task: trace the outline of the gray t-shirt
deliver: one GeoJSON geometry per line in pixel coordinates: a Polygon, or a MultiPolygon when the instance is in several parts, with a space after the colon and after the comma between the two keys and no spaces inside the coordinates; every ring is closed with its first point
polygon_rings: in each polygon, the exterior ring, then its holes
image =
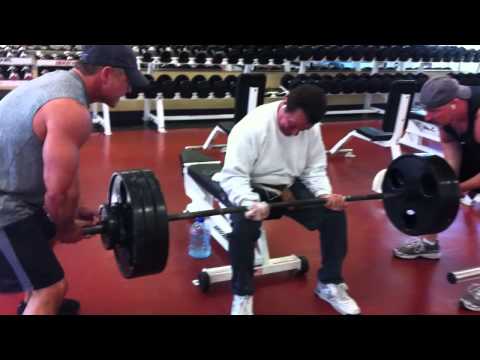
{"type": "Polygon", "coordinates": [[[79,76],[72,71],[56,71],[48,73],[17,88],[4,97],[0,102],[0,228],[24,219],[43,207],[45,191],[46,191],[43,176],[42,143],[33,131],[33,119],[38,110],[51,100],[61,98],[71,98],[76,100],[87,107],[88,101],[84,86],[79,76]]]}

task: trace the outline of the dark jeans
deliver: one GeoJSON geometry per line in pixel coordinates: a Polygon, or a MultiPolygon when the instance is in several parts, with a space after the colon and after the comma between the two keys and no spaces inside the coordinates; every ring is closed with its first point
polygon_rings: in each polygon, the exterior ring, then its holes
{"type": "MultiPolygon", "coordinates": [[[[320,239],[323,262],[318,272],[318,279],[324,283],[343,283],[342,266],[347,250],[347,222],[345,212],[329,210],[323,206],[307,208],[297,210],[277,209],[272,210],[269,218],[278,218],[285,215],[293,219],[311,231],[318,230],[320,239]]],[[[233,294],[242,296],[254,294],[254,251],[256,243],[260,235],[261,222],[253,221],[245,218],[244,214],[231,214],[233,232],[229,236],[229,250],[233,272],[232,279],[233,294]]],[[[310,199],[315,197],[300,181],[296,181],[290,189],[297,200],[310,199]]],[[[256,190],[260,195],[262,200],[272,202],[273,195],[262,190],[256,190]]]]}

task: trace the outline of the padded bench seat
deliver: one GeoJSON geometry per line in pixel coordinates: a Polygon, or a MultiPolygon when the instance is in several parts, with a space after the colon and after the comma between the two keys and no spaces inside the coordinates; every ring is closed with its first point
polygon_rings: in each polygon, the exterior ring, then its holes
{"type": "Polygon", "coordinates": [[[227,195],[221,187],[218,182],[212,180],[212,178],[216,173],[220,172],[222,168],[222,164],[198,164],[187,167],[188,173],[196,183],[209,193],[213,195],[216,199],[226,206],[228,207],[232,206],[228,199],[227,195]]]}
{"type": "Polygon", "coordinates": [[[394,133],[390,132],[385,132],[379,129],[370,127],[362,127],[362,128],[355,129],[358,133],[368,138],[373,141],[387,141],[391,139],[394,133]]]}

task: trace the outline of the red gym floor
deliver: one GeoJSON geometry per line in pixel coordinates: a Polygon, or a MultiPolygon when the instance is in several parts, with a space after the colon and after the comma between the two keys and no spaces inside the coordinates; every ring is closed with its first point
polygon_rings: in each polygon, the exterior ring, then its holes
{"type": "MultiPolygon", "coordinates": [[[[364,315],[401,314],[448,314],[476,314],[457,307],[458,299],[469,284],[451,285],[445,280],[448,271],[480,266],[480,246],[477,235],[480,213],[473,208],[462,207],[454,224],[441,235],[442,260],[400,260],[392,258],[391,249],[407,238],[393,227],[385,216],[381,202],[351,203],[348,209],[349,233],[349,253],[343,270],[352,295],[358,302],[364,315]]],[[[191,282],[202,268],[228,265],[228,255],[214,242],[212,257],[205,260],[194,260],[187,255],[189,221],[170,223],[170,256],[166,270],[161,274],[133,280],[123,279],[116,267],[113,253],[104,251],[99,237],[95,237],[74,245],[58,245],[56,252],[65,270],[70,286],[69,296],[81,300],[81,314],[156,314],[161,315],[228,314],[231,300],[229,283],[215,284],[207,294],[201,293],[191,282]]],[[[160,134],[152,130],[116,131],[111,138],[95,132],[81,153],[81,180],[84,203],[95,208],[105,200],[111,172],[132,168],[149,168],[154,170],[160,182],[170,212],[181,212],[189,201],[184,193],[179,161],[179,155],[185,145],[202,144],[211,129],[179,129],[160,134]]],[[[317,233],[308,231],[287,218],[266,223],[271,256],[276,257],[294,254],[308,256],[311,270],[304,277],[297,278],[287,274],[268,275],[256,280],[257,288],[254,304],[256,315],[335,315],[336,311],[313,295],[320,258],[317,233]]],[[[373,175],[390,163],[389,150],[358,140],[352,140],[347,146],[355,148],[356,158],[332,157],[329,163],[329,172],[335,192],[348,194],[369,193],[373,175]]],[[[379,126],[379,121],[325,123],[323,133],[327,149],[352,128],[363,126],[379,126]]],[[[0,314],[14,314],[16,305],[22,296],[20,295],[0,295],[0,314]]]]}

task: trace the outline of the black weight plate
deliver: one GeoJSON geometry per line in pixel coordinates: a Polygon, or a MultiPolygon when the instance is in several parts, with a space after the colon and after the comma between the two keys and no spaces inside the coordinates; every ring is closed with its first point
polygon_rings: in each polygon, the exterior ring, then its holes
{"type": "Polygon", "coordinates": [[[393,197],[387,196],[384,200],[384,206],[388,217],[396,228],[407,235],[415,236],[427,234],[435,234],[443,231],[449,227],[455,219],[459,206],[460,192],[458,182],[454,172],[445,160],[437,156],[425,156],[403,155],[392,162],[386,172],[382,188],[384,195],[393,194],[398,195],[393,197]]]}
{"type": "Polygon", "coordinates": [[[125,232],[122,238],[115,241],[114,252],[117,263],[122,274],[126,278],[132,278],[136,277],[138,262],[135,257],[136,253],[136,242],[144,243],[145,227],[144,210],[142,194],[136,186],[135,176],[137,176],[136,171],[132,171],[118,172],[113,174],[110,184],[109,197],[109,205],[117,204],[121,209],[121,217],[125,232]]]}
{"type": "Polygon", "coordinates": [[[154,231],[156,235],[155,241],[151,243],[151,261],[150,259],[151,267],[157,272],[163,271],[167,263],[169,252],[169,226],[167,208],[160,185],[153,172],[149,171],[144,171],[143,174],[149,194],[152,200],[154,213],[154,231]]]}

